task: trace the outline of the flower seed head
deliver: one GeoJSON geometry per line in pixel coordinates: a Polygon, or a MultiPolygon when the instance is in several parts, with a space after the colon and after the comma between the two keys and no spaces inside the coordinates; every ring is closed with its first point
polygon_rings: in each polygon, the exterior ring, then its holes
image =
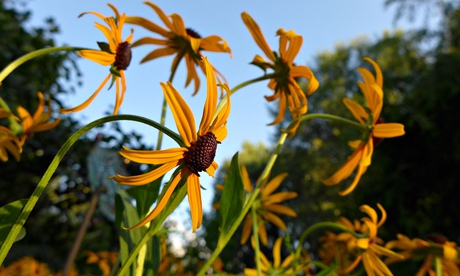
{"type": "Polygon", "coordinates": [[[191,36],[191,37],[199,39],[200,38],[202,37],[197,33],[197,32],[190,28],[186,28],[186,31],[187,35],[191,36]]]}
{"type": "Polygon", "coordinates": [[[209,132],[202,136],[199,136],[196,142],[191,144],[189,150],[185,159],[185,163],[189,170],[195,174],[199,176],[199,172],[204,171],[211,165],[214,160],[218,142],[217,143],[216,137],[213,132],[209,132]]]}
{"type": "Polygon", "coordinates": [[[131,48],[129,43],[127,42],[123,42],[119,44],[118,45],[116,51],[114,66],[116,70],[126,70],[130,63],[132,56],[131,48]]]}

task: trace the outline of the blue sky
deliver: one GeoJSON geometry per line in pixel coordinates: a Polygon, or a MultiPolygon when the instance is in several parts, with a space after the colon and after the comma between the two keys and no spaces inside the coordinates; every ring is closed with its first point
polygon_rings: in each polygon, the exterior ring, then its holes
{"type": "MultiPolygon", "coordinates": [[[[393,24],[394,8],[385,9],[382,1],[352,0],[309,1],[303,0],[287,1],[265,0],[242,1],[204,0],[163,0],[154,2],[167,14],[176,13],[181,15],[186,25],[198,32],[201,36],[218,35],[227,40],[232,50],[233,59],[227,54],[208,53],[208,59],[227,78],[230,88],[244,81],[261,76],[263,72],[258,68],[249,64],[256,53],[263,56],[241,19],[241,12],[246,11],[257,21],[272,49],[278,50],[278,39],[275,35],[278,28],[291,29],[303,36],[304,42],[301,50],[296,59],[296,64],[312,65],[313,59],[316,54],[323,51],[332,50],[337,43],[346,43],[357,37],[366,37],[373,40],[381,36],[383,31],[398,28],[408,29],[417,26],[403,20],[397,25],[393,24]]],[[[244,140],[256,143],[260,140],[268,145],[273,128],[266,124],[272,121],[267,109],[268,105],[263,96],[272,94],[265,81],[242,89],[232,97],[232,109],[228,123],[228,138],[219,146],[216,158],[218,164],[229,158],[240,149],[244,140]]],[[[66,45],[97,48],[96,41],[105,41],[104,35],[94,27],[95,16],[87,15],[81,18],[77,18],[80,13],[87,11],[96,11],[106,15],[112,14],[105,1],[83,0],[78,1],[46,0],[30,0],[27,7],[33,12],[31,25],[42,25],[46,17],[54,17],[62,32],[56,36],[58,45],[66,45]]],[[[159,83],[166,81],[169,77],[172,57],[158,59],[139,66],[139,61],[153,48],[149,46],[141,46],[133,50],[133,59],[126,73],[128,89],[120,113],[141,115],[159,121],[162,95],[159,83]]],[[[71,94],[62,99],[71,107],[81,103],[91,95],[108,73],[108,68],[80,58],[78,64],[83,73],[83,86],[78,88],[75,94],[71,94]]],[[[196,116],[196,120],[200,120],[206,88],[205,80],[199,71],[203,83],[197,96],[192,97],[193,85],[185,89],[185,64],[181,63],[173,83],[189,103],[196,116]]],[[[112,111],[114,96],[114,88],[108,91],[104,89],[88,108],[72,115],[86,123],[103,116],[105,111],[112,111]]],[[[163,25],[154,12],[139,0],[115,0],[110,2],[117,7],[120,12],[145,17],[158,24],[163,25]]],[[[156,131],[138,124],[121,124],[125,130],[134,129],[144,135],[144,143],[152,145],[156,143],[157,135],[156,131]]],[[[209,190],[203,192],[203,209],[209,210],[212,197],[212,177],[202,176],[202,185],[209,190]]],[[[135,27],[134,40],[147,35],[158,36],[135,27]]],[[[167,114],[167,126],[176,131],[171,114],[167,114]]],[[[164,148],[177,146],[171,141],[165,141],[164,148]]],[[[124,30],[124,39],[129,33],[129,25],[124,30]]],[[[277,102],[269,105],[276,106],[277,102]]],[[[186,204],[183,210],[188,208],[186,204]]]]}

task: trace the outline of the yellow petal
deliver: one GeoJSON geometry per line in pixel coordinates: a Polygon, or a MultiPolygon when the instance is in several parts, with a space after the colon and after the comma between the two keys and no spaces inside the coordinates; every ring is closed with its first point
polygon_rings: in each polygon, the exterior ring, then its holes
{"type": "Polygon", "coordinates": [[[149,172],[143,174],[132,176],[123,176],[118,174],[110,178],[119,183],[130,186],[138,186],[147,184],[152,182],[164,175],[175,167],[182,163],[181,161],[176,161],[172,162],[166,163],[155,169],[149,172]]]}
{"type": "Polygon", "coordinates": [[[203,50],[213,52],[220,52],[231,53],[231,50],[228,45],[227,41],[216,35],[212,35],[201,39],[201,44],[200,46],[203,50]]]}
{"type": "Polygon", "coordinates": [[[279,267],[281,262],[281,249],[282,239],[280,236],[275,242],[273,248],[273,256],[274,260],[273,265],[275,268],[279,267]]]}
{"type": "Polygon", "coordinates": [[[378,124],[374,125],[372,132],[372,136],[380,138],[389,138],[401,136],[405,134],[404,127],[404,125],[397,123],[380,123],[382,124],[378,124]]]}
{"type": "Polygon", "coordinates": [[[288,191],[284,191],[286,192],[281,192],[273,194],[265,198],[264,197],[263,204],[266,205],[276,203],[278,203],[295,198],[296,198],[298,194],[296,192],[288,191]]]}
{"type": "Polygon", "coordinates": [[[257,44],[263,51],[268,58],[273,61],[275,60],[275,57],[272,51],[264,37],[258,25],[253,19],[247,12],[243,12],[241,15],[244,23],[246,25],[257,44]]]}
{"type": "Polygon", "coordinates": [[[141,63],[143,63],[157,58],[171,55],[175,54],[177,51],[177,50],[173,48],[168,47],[166,48],[160,48],[153,51],[146,55],[141,61],[141,63]]]}
{"type": "Polygon", "coordinates": [[[376,72],[376,84],[380,86],[381,87],[383,87],[383,77],[382,72],[379,66],[376,62],[371,59],[367,57],[366,57],[363,59],[369,62],[373,65],[374,69],[376,72]]]}
{"type": "Polygon", "coordinates": [[[266,229],[265,224],[261,218],[258,218],[258,223],[259,227],[258,232],[260,240],[263,245],[267,246],[268,242],[268,238],[266,229]]]}
{"type": "Polygon", "coordinates": [[[271,212],[280,214],[287,215],[292,217],[296,217],[297,216],[296,212],[292,209],[286,206],[278,204],[271,204],[269,205],[264,205],[265,209],[271,212]]]}
{"type": "MultiPolygon", "coordinates": [[[[270,125],[274,125],[280,123],[283,119],[285,114],[286,106],[286,101],[287,97],[286,97],[285,93],[281,93],[277,96],[280,96],[279,103],[279,109],[278,114],[274,121],[269,124],[270,125]]],[[[275,93],[274,97],[276,95],[275,93]]]]}
{"type": "Polygon", "coordinates": [[[202,220],[202,205],[200,185],[199,177],[191,172],[187,179],[187,190],[191,216],[192,224],[192,232],[194,232],[201,226],[202,220]]]}
{"type": "Polygon", "coordinates": [[[75,112],[82,110],[88,106],[94,99],[105,85],[112,75],[110,73],[104,80],[98,88],[93,94],[91,97],[81,104],[73,108],[66,108],[60,109],[60,112],[64,114],[75,112]]]}
{"type": "Polygon", "coordinates": [[[162,86],[163,92],[173,115],[176,125],[180,134],[184,141],[185,145],[189,147],[191,143],[197,141],[197,135],[195,131],[195,120],[192,112],[186,102],[172,84],[168,82],[167,84],[161,83],[159,84],[162,86]]]}
{"type": "Polygon", "coordinates": [[[217,90],[216,80],[213,68],[206,58],[202,58],[205,65],[206,70],[207,88],[206,100],[204,105],[202,118],[200,123],[199,134],[201,136],[205,135],[208,132],[213,120],[217,102],[218,95],[217,90]]]}
{"type": "Polygon", "coordinates": [[[186,37],[187,35],[185,25],[181,16],[175,13],[174,13],[170,15],[170,17],[172,20],[172,26],[171,31],[179,36],[186,37]]]}
{"type": "Polygon", "coordinates": [[[253,192],[252,184],[248,174],[246,166],[242,165],[240,171],[241,171],[241,175],[245,190],[251,193],[253,192]]]}
{"type": "Polygon", "coordinates": [[[214,177],[215,171],[217,170],[218,166],[218,164],[214,161],[213,161],[210,166],[206,169],[206,172],[212,177],[214,177]]]}
{"type": "Polygon", "coordinates": [[[168,29],[172,30],[173,28],[173,26],[166,14],[156,5],[154,3],[146,1],[144,3],[151,7],[157,14],[166,26],[168,29]]]}
{"type": "Polygon", "coordinates": [[[352,154],[343,165],[339,168],[337,172],[327,179],[322,181],[324,184],[329,186],[338,184],[340,182],[344,179],[350,176],[353,171],[357,166],[361,159],[362,153],[362,152],[364,145],[360,145],[352,154]]]}
{"type": "Polygon", "coordinates": [[[169,149],[152,151],[153,150],[135,150],[124,147],[120,152],[120,155],[132,161],[139,163],[148,164],[152,164],[156,165],[161,164],[172,162],[183,159],[185,154],[188,150],[185,148],[173,148],[169,149]]]}
{"type": "Polygon", "coordinates": [[[353,100],[345,98],[344,97],[343,102],[350,111],[355,119],[360,123],[362,124],[366,124],[367,119],[369,116],[365,109],[359,104],[353,100]]]}
{"type": "Polygon", "coordinates": [[[286,226],[284,222],[276,215],[272,213],[267,213],[262,215],[266,220],[272,223],[282,230],[286,230],[287,227],[286,226]]]}
{"type": "Polygon", "coordinates": [[[149,37],[145,37],[138,40],[131,45],[131,47],[135,47],[148,44],[159,45],[163,46],[168,45],[168,43],[169,41],[164,39],[160,39],[149,37]]]}
{"type": "Polygon", "coordinates": [[[108,66],[114,63],[115,61],[115,55],[103,51],[91,50],[82,50],[78,52],[79,55],[85,58],[98,63],[104,66],[108,66]]]}
{"type": "Polygon", "coordinates": [[[338,193],[342,196],[343,196],[347,195],[353,191],[359,182],[360,179],[362,175],[366,170],[367,167],[359,165],[354,179],[350,186],[345,190],[338,193]]]}
{"type": "Polygon", "coordinates": [[[157,215],[163,210],[176,187],[179,183],[182,177],[184,177],[183,173],[181,172],[176,175],[167,189],[165,193],[156,206],[148,215],[137,224],[131,227],[125,229],[130,230],[131,230],[139,228],[156,218],[157,215]]]}
{"type": "Polygon", "coordinates": [[[306,91],[307,95],[309,95],[316,91],[319,86],[319,82],[318,81],[311,70],[308,67],[304,66],[297,66],[293,65],[290,69],[290,74],[293,78],[302,77],[308,80],[309,82],[306,91]]]}
{"type": "Polygon", "coordinates": [[[127,16],[125,20],[126,23],[135,24],[155,33],[159,34],[164,37],[170,37],[169,32],[165,29],[154,23],[142,17],[132,16],[127,16]]]}
{"type": "Polygon", "coordinates": [[[190,55],[186,55],[185,58],[187,70],[187,75],[185,87],[187,87],[190,83],[193,80],[195,84],[194,91],[193,95],[197,95],[196,94],[199,90],[200,84],[200,80],[197,74],[195,66],[195,62],[191,56],[190,55]]]}
{"type": "Polygon", "coordinates": [[[249,237],[252,231],[252,215],[248,213],[246,217],[245,221],[243,225],[242,232],[240,240],[240,244],[245,244],[249,237]]]}
{"type": "Polygon", "coordinates": [[[273,193],[279,186],[282,182],[288,175],[288,173],[283,173],[278,175],[268,182],[267,184],[261,192],[263,198],[264,198],[273,193]]]}

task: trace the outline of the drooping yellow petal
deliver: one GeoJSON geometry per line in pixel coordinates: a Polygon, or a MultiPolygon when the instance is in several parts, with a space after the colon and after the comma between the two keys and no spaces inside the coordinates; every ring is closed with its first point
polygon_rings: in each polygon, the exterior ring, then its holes
{"type": "Polygon", "coordinates": [[[187,178],[187,190],[191,216],[192,224],[192,232],[194,232],[201,226],[202,220],[202,205],[200,185],[199,177],[191,172],[187,178]]]}
{"type": "Polygon", "coordinates": [[[376,72],[376,80],[375,80],[377,85],[381,87],[383,87],[383,75],[381,70],[379,66],[376,62],[371,59],[367,57],[366,57],[363,59],[369,62],[373,65],[374,69],[376,72]]]}
{"type": "MultiPolygon", "coordinates": [[[[156,5],[153,3],[148,1],[144,2],[144,3],[151,7],[157,14],[166,26],[167,28],[171,30],[173,29],[173,25],[166,14],[156,5]]],[[[160,34],[164,36],[166,35],[160,34]]]]}
{"type": "Polygon", "coordinates": [[[155,38],[149,37],[145,37],[138,40],[131,45],[131,47],[135,47],[148,44],[159,45],[164,46],[168,45],[168,40],[155,38]]]}
{"type": "Polygon", "coordinates": [[[285,93],[281,93],[277,96],[280,96],[279,103],[279,109],[278,114],[274,121],[269,124],[270,125],[274,125],[280,123],[284,118],[285,113],[286,109],[286,101],[287,97],[286,97],[285,93]]]}
{"type": "Polygon", "coordinates": [[[172,84],[168,82],[167,84],[161,83],[159,84],[162,86],[163,92],[173,115],[176,125],[180,134],[183,139],[185,144],[189,147],[191,143],[197,140],[197,135],[195,131],[195,120],[192,112],[186,102],[172,84]]]}
{"type": "Polygon", "coordinates": [[[374,137],[383,138],[389,138],[401,136],[405,134],[404,127],[404,125],[397,123],[380,123],[382,124],[377,124],[373,126],[372,134],[374,137]]]}
{"type": "MultiPolygon", "coordinates": [[[[164,37],[169,37],[170,35],[168,31],[162,27],[142,17],[132,16],[127,16],[125,20],[126,23],[134,24],[142,27],[148,30],[158,34],[164,37]]],[[[134,43],[134,44],[139,45],[139,44],[134,43]]]]}
{"type": "Polygon", "coordinates": [[[131,230],[139,228],[156,218],[161,211],[163,210],[176,187],[184,176],[182,172],[176,175],[167,189],[165,193],[161,199],[159,201],[154,209],[143,219],[137,224],[131,227],[126,228],[127,230],[131,230]]]}
{"type": "Polygon", "coordinates": [[[361,144],[358,148],[356,148],[352,155],[348,157],[347,161],[337,170],[337,172],[327,179],[322,181],[323,183],[324,184],[329,186],[338,184],[340,182],[344,179],[350,176],[351,174],[355,169],[360,161],[361,161],[363,148],[364,148],[365,144],[361,144]]]}
{"type": "Polygon", "coordinates": [[[197,95],[196,94],[199,90],[200,84],[200,80],[197,73],[195,66],[195,62],[191,56],[190,55],[186,55],[185,58],[187,70],[187,75],[185,87],[187,87],[193,79],[194,83],[194,91],[193,95],[197,95]]]}
{"type": "Polygon", "coordinates": [[[299,66],[293,65],[290,70],[290,74],[293,78],[302,77],[308,80],[309,82],[306,91],[307,95],[310,95],[317,90],[319,86],[319,82],[314,75],[312,71],[308,67],[304,66],[299,66]]]}
{"type": "Polygon", "coordinates": [[[206,172],[212,177],[214,177],[215,171],[217,170],[218,166],[218,164],[214,161],[213,161],[210,166],[206,169],[206,172]]]}
{"type": "Polygon", "coordinates": [[[73,108],[66,108],[60,109],[60,113],[67,114],[67,113],[76,112],[81,110],[85,108],[91,103],[101,90],[106,84],[112,75],[110,73],[104,80],[98,88],[93,94],[93,95],[84,102],[81,104],[73,108]]]}
{"type": "Polygon", "coordinates": [[[201,39],[200,47],[204,50],[206,51],[215,52],[220,52],[231,53],[231,50],[228,45],[227,41],[216,35],[212,35],[201,39]]]}
{"type": "Polygon", "coordinates": [[[359,165],[361,166],[358,166],[358,170],[357,171],[354,179],[350,186],[345,190],[340,192],[338,193],[343,196],[347,195],[352,192],[359,182],[360,179],[362,175],[366,170],[367,167],[363,166],[359,165]]]}

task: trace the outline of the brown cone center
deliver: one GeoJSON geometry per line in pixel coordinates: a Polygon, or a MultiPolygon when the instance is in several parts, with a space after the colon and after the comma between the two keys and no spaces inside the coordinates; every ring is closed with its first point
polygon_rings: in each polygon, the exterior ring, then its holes
{"type": "Polygon", "coordinates": [[[130,63],[132,56],[131,48],[129,43],[127,42],[123,42],[119,44],[118,45],[116,51],[114,66],[116,70],[126,70],[130,63]]]}
{"type": "Polygon", "coordinates": [[[187,155],[185,159],[185,163],[189,170],[195,174],[199,176],[199,172],[205,171],[208,167],[209,168],[214,160],[218,142],[215,135],[211,131],[202,136],[199,136],[196,142],[192,143],[188,151],[187,155]]]}

